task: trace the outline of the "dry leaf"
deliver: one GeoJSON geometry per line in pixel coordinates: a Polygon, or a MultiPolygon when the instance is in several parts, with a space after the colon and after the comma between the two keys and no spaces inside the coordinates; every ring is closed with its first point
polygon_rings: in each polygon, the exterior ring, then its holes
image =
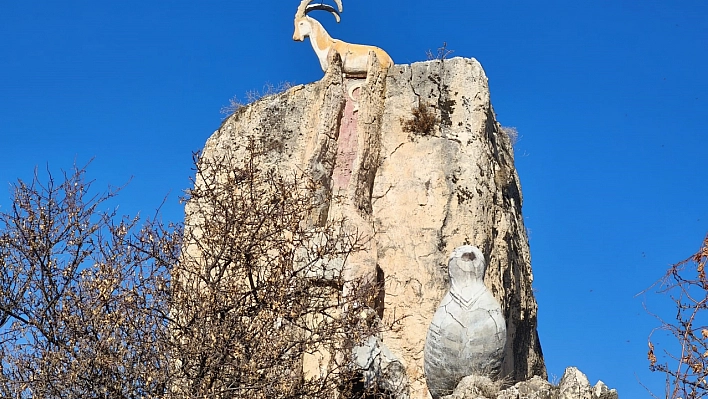
{"type": "Polygon", "coordinates": [[[656,364],[657,359],[655,355],[654,354],[654,347],[652,343],[650,342],[648,342],[649,349],[648,354],[648,358],[650,362],[650,365],[653,366],[656,364]]]}

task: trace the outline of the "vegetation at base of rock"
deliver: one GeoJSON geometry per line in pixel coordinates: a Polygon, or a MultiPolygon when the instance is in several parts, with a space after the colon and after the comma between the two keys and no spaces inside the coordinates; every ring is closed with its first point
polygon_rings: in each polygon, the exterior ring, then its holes
{"type": "Polygon", "coordinates": [[[412,118],[407,120],[402,118],[401,121],[404,131],[413,134],[427,136],[432,135],[434,127],[438,122],[434,109],[423,101],[420,100],[417,107],[411,108],[412,118]]]}
{"type": "Polygon", "coordinates": [[[341,277],[336,270],[322,270],[331,259],[345,257],[357,249],[364,238],[341,233],[336,221],[313,227],[308,221],[310,209],[318,204],[312,197],[312,181],[303,175],[286,178],[260,165],[261,148],[251,142],[245,152],[250,155],[241,169],[225,168],[222,160],[196,159],[196,179],[206,183],[189,192],[189,202],[206,216],[195,230],[176,224],[163,224],[159,214],[150,219],[119,217],[115,211],[102,212],[116,195],[116,190],[94,196],[84,168],[77,168],[57,182],[51,175],[47,181],[16,182],[11,210],[0,213],[0,398],[218,398],[247,396],[251,398],[325,398],[337,391],[350,398],[357,378],[349,360],[352,346],[381,329],[358,304],[368,301],[367,290],[354,288],[346,298],[341,295],[341,277]],[[301,371],[305,353],[333,353],[322,374],[306,378],[301,371]],[[192,257],[187,242],[200,248],[200,257],[192,257]]]}
{"type": "Polygon", "coordinates": [[[658,293],[668,296],[675,304],[676,311],[675,320],[668,321],[656,316],[662,324],[649,335],[649,350],[647,354],[651,370],[666,375],[666,388],[663,397],[673,399],[695,399],[705,397],[708,393],[708,323],[705,318],[708,314],[708,277],[705,270],[708,259],[708,236],[706,236],[698,252],[686,259],[671,266],[663,277],[651,288],[656,288],[658,293]],[[675,338],[678,345],[666,343],[652,337],[658,331],[665,331],[675,338]],[[679,348],[678,350],[666,349],[662,350],[668,360],[660,361],[657,357],[657,347],[679,348]]]}
{"type": "Polygon", "coordinates": [[[325,198],[318,198],[318,186],[313,180],[298,174],[287,177],[259,162],[267,150],[252,140],[246,145],[244,158],[228,152],[216,159],[203,157],[199,158],[194,188],[190,191],[186,219],[184,260],[173,274],[178,313],[174,330],[178,340],[203,342],[201,346],[192,345],[179,351],[179,363],[188,380],[175,389],[186,394],[194,391],[211,393],[248,392],[250,397],[328,397],[337,390],[351,390],[340,381],[355,380],[349,367],[352,347],[376,332],[380,326],[365,316],[358,304],[371,302],[365,288],[353,284],[352,294],[344,297],[341,270],[330,267],[339,260],[343,263],[349,254],[358,250],[366,238],[345,233],[340,219],[322,223],[313,219],[325,198]],[[332,354],[332,360],[324,366],[323,375],[306,378],[302,375],[303,354],[332,354]],[[216,385],[202,376],[205,371],[215,374],[216,385]],[[205,324],[198,328],[199,338],[194,335],[194,319],[205,324]],[[213,352],[202,354],[203,346],[213,347],[213,352]]]}

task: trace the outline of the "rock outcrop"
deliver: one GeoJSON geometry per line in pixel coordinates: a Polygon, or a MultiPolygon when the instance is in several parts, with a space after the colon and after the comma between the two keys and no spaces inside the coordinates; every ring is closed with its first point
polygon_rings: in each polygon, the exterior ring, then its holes
{"type": "Polygon", "coordinates": [[[423,347],[429,323],[448,286],[447,255],[458,246],[468,244],[480,247],[487,264],[485,284],[500,303],[507,326],[506,348],[501,375],[511,381],[523,381],[535,376],[547,377],[537,332],[537,306],[533,295],[529,249],[521,212],[522,196],[510,141],[494,118],[486,76],[475,59],[453,59],[392,66],[388,71],[381,71],[374,59],[365,81],[354,82],[343,78],[340,61],[334,60],[322,81],[295,87],[242,108],[226,120],[207,142],[202,155],[212,158],[226,151],[238,153],[249,136],[269,147],[268,161],[282,170],[306,171],[320,184],[323,194],[338,193],[346,200],[321,208],[320,218],[344,214],[357,230],[375,237],[363,254],[347,261],[352,266],[344,274],[372,276],[383,283],[379,312],[385,320],[400,319],[397,329],[385,333],[382,342],[405,368],[412,398],[428,397],[423,371],[423,347]],[[436,121],[432,129],[417,129],[411,121],[414,108],[432,111],[436,121]]]}
{"type": "Polygon", "coordinates": [[[537,376],[525,381],[520,382],[506,389],[501,390],[501,382],[484,377],[474,376],[465,377],[451,395],[445,396],[441,399],[618,399],[618,395],[616,390],[608,388],[602,381],[598,381],[595,386],[591,386],[586,376],[575,367],[569,367],[565,371],[560,383],[556,386],[537,376]]]}

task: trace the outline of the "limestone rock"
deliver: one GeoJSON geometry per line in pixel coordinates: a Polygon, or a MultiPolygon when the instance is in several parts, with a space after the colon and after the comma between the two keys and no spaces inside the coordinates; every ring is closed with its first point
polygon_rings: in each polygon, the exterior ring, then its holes
{"type": "Polygon", "coordinates": [[[619,399],[616,390],[610,389],[600,381],[591,389],[586,376],[576,368],[570,366],[565,372],[558,387],[553,385],[541,377],[536,376],[526,381],[519,382],[512,386],[503,390],[499,389],[501,382],[495,382],[485,377],[471,376],[463,378],[451,395],[445,396],[441,399],[581,399],[585,398],[596,399],[619,399]]]}
{"type": "Polygon", "coordinates": [[[410,385],[406,375],[405,369],[399,359],[395,357],[381,340],[381,339],[375,336],[370,336],[367,341],[354,347],[353,354],[353,359],[362,375],[365,390],[374,388],[376,391],[383,392],[398,399],[409,399],[409,394],[408,390],[410,385]]]}
{"type": "Polygon", "coordinates": [[[590,384],[586,376],[575,367],[568,367],[565,371],[563,376],[559,384],[559,399],[589,399],[593,396],[591,390],[590,384]]]}
{"type": "Polygon", "coordinates": [[[502,374],[514,381],[524,380],[534,375],[546,376],[536,329],[536,303],[531,290],[532,277],[528,244],[521,213],[521,193],[517,174],[513,165],[513,153],[509,139],[501,130],[491,107],[486,76],[476,60],[456,58],[449,60],[396,66],[389,71],[381,132],[381,164],[375,176],[372,194],[373,216],[378,234],[379,264],[386,275],[385,308],[390,314],[406,315],[401,329],[387,334],[384,339],[394,353],[401,353],[407,364],[413,391],[425,395],[421,365],[425,331],[448,285],[446,258],[453,248],[470,243],[477,245],[487,257],[485,284],[500,303],[507,323],[507,339],[502,374]],[[440,121],[430,135],[403,131],[400,121],[410,119],[409,110],[420,102],[430,105],[440,121]]]}
{"type": "Polygon", "coordinates": [[[489,377],[472,375],[463,378],[454,390],[452,394],[441,397],[444,399],[464,399],[468,398],[479,399],[496,399],[500,390],[501,382],[492,380],[489,377]]]}
{"type": "Polygon", "coordinates": [[[225,121],[206,143],[202,156],[217,157],[227,151],[238,154],[248,137],[256,138],[270,149],[266,160],[282,170],[306,171],[320,184],[323,198],[335,191],[347,199],[343,205],[332,204],[321,209],[320,218],[326,218],[337,213],[348,217],[359,231],[376,234],[365,255],[350,263],[355,266],[349,273],[371,275],[373,267],[378,266],[384,288],[378,310],[384,320],[400,319],[399,328],[383,334],[383,342],[406,369],[412,399],[428,396],[423,369],[423,350],[427,328],[448,286],[447,255],[458,246],[474,242],[486,256],[485,284],[499,302],[507,325],[507,342],[501,375],[513,382],[526,380],[535,375],[547,377],[537,333],[537,305],[533,295],[529,248],[521,212],[522,198],[510,141],[494,118],[486,75],[475,59],[454,58],[448,60],[396,65],[385,71],[373,66],[358,92],[358,106],[353,106],[347,93],[350,82],[343,78],[340,66],[335,61],[320,82],[294,87],[282,94],[265,98],[239,110],[225,121]],[[412,109],[421,103],[436,115],[437,123],[431,132],[419,132],[404,129],[405,122],[412,119],[412,109]]]}
{"type": "Polygon", "coordinates": [[[450,277],[450,288],[434,315],[429,328],[424,349],[424,367],[427,385],[432,397],[436,399],[454,390],[462,378],[470,375],[497,377],[500,370],[506,338],[506,326],[499,303],[484,285],[483,280],[485,269],[484,256],[478,248],[467,245],[455,249],[450,257],[448,269],[450,277]]]}
{"type": "Polygon", "coordinates": [[[598,381],[594,387],[591,387],[587,378],[581,371],[574,367],[567,367],[558,387],[559,391],[559,399],[619,399],[616,390],[608,388],[602,381],[598,381]]]}
{"type": "Polygon", "coordinates": [[[554,386],[544,379],[536,376],[531,379],[526,381],[520,382],[509,388],[500,392],[496,398],[499,399],[558,399],[558,388],[554,386]]]}
{"type": "Polygon", "coordinates": [[[618,399],[618,395],[617,391],[613,389],[609,389],[602,381],[598,381],[596,385],[592,389],[593,397],[600,399],[618,399]]]}

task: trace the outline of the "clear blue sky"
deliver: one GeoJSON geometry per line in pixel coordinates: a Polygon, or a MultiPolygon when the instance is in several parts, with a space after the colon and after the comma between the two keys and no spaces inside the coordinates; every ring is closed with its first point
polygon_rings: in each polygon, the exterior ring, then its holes
{"type": "MultiPolygon", "coordinates": [[[[549,374],[559,378],[566,366],[578,366],[594,383],[599,379],[618,389],[622,398],[649,397],[637,379],[662,394],[663,376],[648,372],[646,338],[657,322],[647,315],[637,294],[661,276],[668,265],[694,253],[708,229],[708,185],[706,181],[706,117],[708,105],[708,4],[705,0],[620,1],[597,0],[553,1],[396,1],[345,0],[341,25],[323,11],[317,16],[335,37],[350,41],[375,44],[387,50],[398,64],[425,60],[425,52],[447,42],[454,55],[478,58],[489,77],[493,104],[502,125],[517,127],[521,137],[515,148],[524,197],[523,213],[530,233],[532,262],[539,305],[539,332],[549,374]]],[[[0,14],[0,207],[8,209],[10,180],[31,177],[35,166],[57,170],[95,158],[88,171],[98,189],[131,181],[119,199],[121,213],[152,213],[166,195],[165,219],[182,220],[178,196],[189,184],[192,152],[200,149],[223,119],[219,111],[231,97],[284,81],[307,84],[323,76],[309,43],[292,42],[292,20],[298,1],[177,0],[51,1],[2,1],[0,14]]],[[[653,310],[671,318],[670,301],[651,295],[646,298],[653,310]]]]}

